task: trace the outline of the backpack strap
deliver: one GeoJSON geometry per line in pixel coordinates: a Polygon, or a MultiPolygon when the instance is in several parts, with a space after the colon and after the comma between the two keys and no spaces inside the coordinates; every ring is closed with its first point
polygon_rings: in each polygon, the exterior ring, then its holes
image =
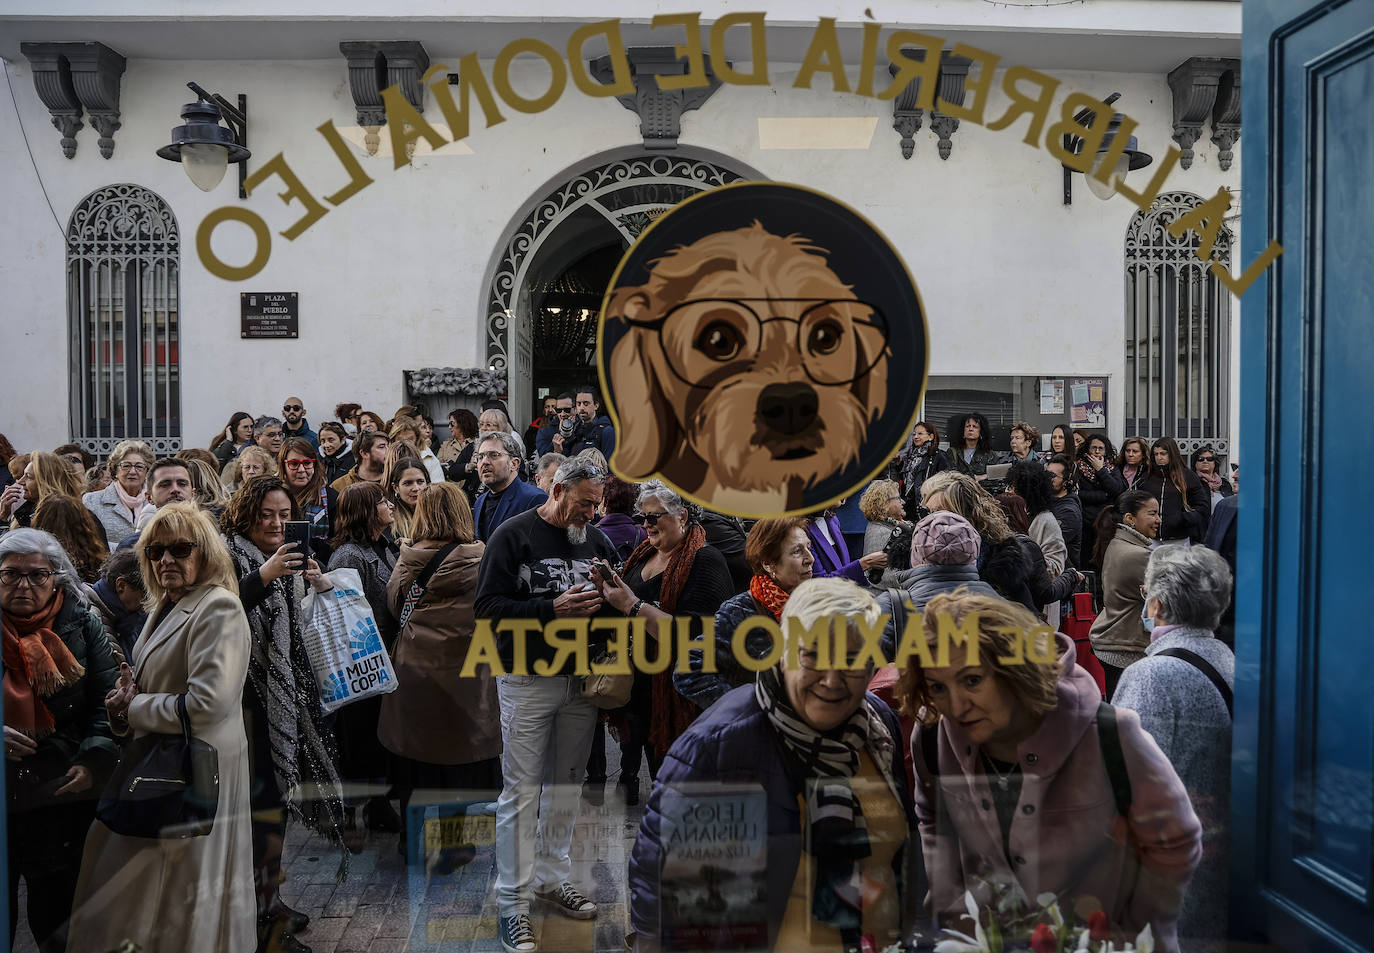
{"type": "Polygon", "coordinates": [[[1187,649],[1179,647],[1174,647],[1153,653],[1153,657],[1169,657],[1181,659],[1191,664],[1210,680],[1220,694],[1226,706],[1229,717],[1233,718],[1233,694],[1231,689],[1217,670],[1208,661],[1197,654],[1187,649]]]}
{"type": "Polygon", "coordinates": [[[887,587],[886,591],[891,603],[891,621],[893,626],[894,640],[894,645],[900,645],[902,635],[906,625],[906,607],[905,603],[907,596],[906,591],[893,587],[887,587]]]}
{"type": "Polygon", "coordinates": [[[1113,706],[1104,701],[1099,704],[1096,718],[1100,748],[1111,786],[1118,814],[1128,819],[1132,800],[1131,784],[1119,736],[1116,712],[1113,706]]]}

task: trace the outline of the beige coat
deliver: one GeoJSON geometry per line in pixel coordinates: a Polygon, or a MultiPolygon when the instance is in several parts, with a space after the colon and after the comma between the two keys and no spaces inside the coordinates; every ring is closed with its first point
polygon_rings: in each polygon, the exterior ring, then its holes
{"type": "MultiPolygon", "coordinates": [[[[478,567],[485,546],[480,542],[458,545],[432,575],[426,593],[398,635],[392,659],[400,688],[384,696],[377,732],[383,745],[397,755],[433,764],[458,765],[498,757],[502,751],[499,708],[495,680],[486,664],[473,677],[459,677],[475,626],[474,604],[478,567]]],[[[404,547],[388,584],[388,603],[398,619],[411,585],[442,544],[427,541],[404,547]]]]}
{"type": "Polygon", "coordinates": [[[1102,578],[1103,596],[1103,609],[1091,625],[1090,636],[1094,650],[1142,654],[1149,643],[1149,636],[1144,627],[1140,614],[1145,604],[1140,592],[1151,551],[1150,540],[1122,523],[1104,553],[1102,578]]]}
{"type": "Polygon", "coordinates": [[[214,828],[208,836],[174,840],[156,840],[116,835],[97,819],[87,837],[70,930],[68,953],[107,953],[128,937],[146,953],[252,953],[257,944],[249,799],[249,768],[241,702],[250,649],[249,627],[238,597],[223,588],[203,585],[184,596],[155,628],[151,619],[134,647],[136,679],[140,692],[129,705],[128,720],[133,734],[181,732],[175,694],[185,692],[193,733],[216,748],[219,756],[220,792],[214,828]]]}

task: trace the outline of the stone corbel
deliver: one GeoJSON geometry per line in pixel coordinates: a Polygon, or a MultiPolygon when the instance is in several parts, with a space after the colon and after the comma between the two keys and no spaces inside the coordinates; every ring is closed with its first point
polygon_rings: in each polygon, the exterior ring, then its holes
{"type": "Polygon", "coordinates": [[[1203,125],[1211,115],[1223,74],[1227,71],[1227,64],[1236,61],[1209,57],[1191,57],[1168,74],[1168,81],[1173,94],[1173,138],[1179,145],[1181,152],[1180,165],[1185,170],[1190,168],[1194,158],[1193,145],[1201,137],[1203,125]]]}
{"type": "MultiPolygon", "coordinates": [[[[954,55],[948,51],[942,51],[936,102],[943,100],[962,107],[965,97],[965,84],[972,59],[954,55]]],[[[952,150],[952,136],[959,126],[959,120],[941,113],[938,108],[932,111],[930,128],[939,138],[937,146],[941,160],[947,160],[952,150]]]]}
{"type": "MultiPolygon", "coordinates": [[[[921,127],[924,111],[916,106],[920,90],[920,81],[911,81],[900,91],[893,101],[893,129],[899,134],[901,151],[904,159],[911,159],[914,153],[915,135],[921,127]]],[[[917,62],[924,62],[926,50],[922,48],[903,48],[901,52],[903,56],[917,62]]],[[[889,63],[889,74],[895,78],[902,68],[897,63],[889,63]]]]}
{"type": "Polygon", "coordinates": [[[381,91],[395,84],[403,96],[419,113],[424,111],[424,89],[421,78],[430,66],[429,56],[420,41],[344,41],[338,45],[347,61],[350,92],[355,105],[357,124],[365,130],[365,147],[370,155],[376,155],[380,145],[379,129],[386,124],[386,113],[381,91]]]}
{"type": "Polygon", "coordinates": [[[114,134],[120,127],[120,99],[121,79],[126,67],[125,58],[105,45],[97,42],[73,44],[65,44],[75,94],[86,111],[92,125],[99,134],[98,146],[103,157],[110,160],[114,150],[114,134]]]}
{"type": "MultiPolygon", "coordinates": [[[[686,60],[679,58],[671,47],[638,47],[626,51],[636,92],[615,97],[623,106],[638,115],[644,148],[654,151],[676,150],[681,129],[681,115],[688,110],[700,108],[721,85],[721,80],[715,75],[709,55],[702,55],[708,86],[667,91],[660,89],[655,77],[662,75],[677,76],[686,74],[688,67],[686,60]]],[[[602,84],[613,83],[614,71],[608,54],[590,61],[591,74],[602,84]]]]}
{"type": "Polygon", "coordinates": [[[76,134],[84,125],[81,119],[83,109],[74,89],[69,62],[61,49],[65,44],[26,42],[20,45],[21,53],[28,59],[38,97],[50,113],[52,125],[61,133],[61,147],[66,158],[73,159],[77,148],[76,134]]]}
{"type": "Polygon", "coordinates": [[[1239,59],[1222,60],[1227,66],[1222,75],[1212,113],[1212,141],[1218,148],[1218,164],[1221,171],[1229,171],[1233,158],[1233,147],[1240,134],[1241,124],[1241,64],[1239,59]]]}

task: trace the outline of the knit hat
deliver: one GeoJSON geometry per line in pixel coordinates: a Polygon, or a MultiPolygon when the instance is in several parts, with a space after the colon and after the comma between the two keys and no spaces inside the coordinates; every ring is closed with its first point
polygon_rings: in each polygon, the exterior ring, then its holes
{"type": "Polygon", "coordinates": [[[977,563],[981,546],[981,537],[969,521],[953,512],[938,511],[929,515],[916,524],[911,545],[911,565],[971,565],[977,563]]]}

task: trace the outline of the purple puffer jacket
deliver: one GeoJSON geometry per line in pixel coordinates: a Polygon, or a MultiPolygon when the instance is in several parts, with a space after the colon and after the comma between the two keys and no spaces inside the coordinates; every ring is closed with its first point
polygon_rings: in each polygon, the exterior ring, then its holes
{"type": "Polygon", "coordinates": [[[642,527],[634,523],[630,516],[619,513],[608,513],[595,523],[610,539],[616,548],[622,564],[638,544],[647,538],[645,531],[642,527]]]}
{"type": "Polygon", "coordinates": [[[1118,734],[1133,792],[1128,823],[1119,817],[1097,734],[1096,713],[1102,697],[1091,675],[1076,665],[1073,644],[1061,634],[1059,701],[1034,734],[1018,746],[1023,788],[1010,831],[1008,859],[987,777],[981,770],[980,747],[968,742],[958,725],[946,719],[921,731],[939,731],[938,792],[933,805],[925,789],[930,780],[917,734],[911,745],[921,779],[914,794],[935,915],[948,916],[947,925],[965,912],[964,891],[970,890],[981,908],[989,898],[988,881],[1015,884],[1026,899],[1053,892],[1066,913],[1090,898],[1107,913],[1113,930],[1131,939],[1149,922],[1159,950],[1177,952],[1176,919],[1186,884],[1201,857],[1201,827],[1183,783],[1133,710],[1116,708],[1118,734]]]}

